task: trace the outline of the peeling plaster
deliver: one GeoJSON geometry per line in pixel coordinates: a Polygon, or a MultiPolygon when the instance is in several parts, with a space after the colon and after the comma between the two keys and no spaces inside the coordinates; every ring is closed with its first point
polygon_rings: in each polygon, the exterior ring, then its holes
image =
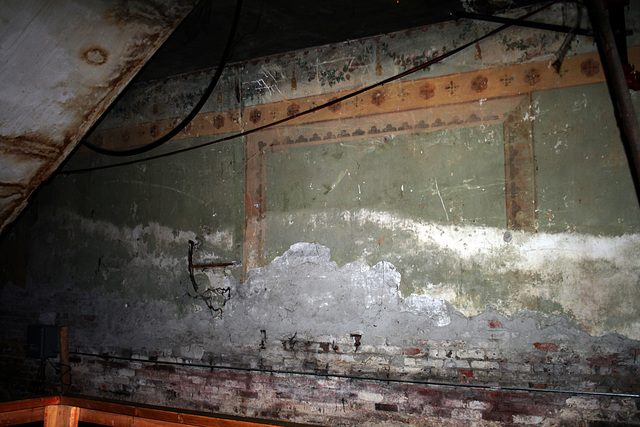
{"type": "MultiPolygon", "coordinates": [[[[247,316],[265,328],[275,323],[299,330],[304,329],[304,323],[300,317],[302,313],[312,321],[311,329],[316,329],[320,324],[330,330],[334,328],[367,329],[379,322],[377,327],[384,328],[387,321],[385,317],[404,313],[421,316],[423,320],[442,326],[449,324],[450,316],[444,301],[422,296],[414,295],[407,301],[402,298],[399,289],[401,276],[389,262],[381,262],[371,267],[358,261],[341,267],[331,260],[329,249],[319,244],[299,243],[293,245],[286,253],[272,261],[268,266],[250,271],[246,284],[238,288],[239,296],[252,306],[246,308],[247,316]],[[277,322],[268,308],[279,305],[277,322]],[[341,318],[343,326],[335,325],[335,318],[341,318]],[[275,288],[272,283],[279,283],[275,288]]],[[[234,305],[232,317],[244,311],[241,307],[234,305]]]]}
{"type": "MultiPolygon", "coordinates": [[[[626,320],[635,316],[634,307],[640,276],[640,267],[636,255],[640,250],[640,234],[632,234],[614,237],[566,233],[559,234],[512,232],[512,241],[504,242],[504,229],[466,225],[459,226],[433,223],[406,217],[395,212],[361,209],[352,211],[344,211],[339,214],[348,226],[361,229],[373,226],[385,231],[380,234],[395,237],[385,256],[393,261],[397,268],[404,272],[403,259],[411,254],[412,260],[421,259],[428,264],[418,268],[413,280],[421,283],[403,283],[404,293],[410,289],[419,293],[428,293],[431,297],[451,303],[466,316],[474,316],[484,312],[487,303],[503,314],[509,314],[525,309],[541,309],[553,313],[569,315],[588,332],[596,335],[617,332],[633,338],[640,337],[639,326],[626,320]],[[484,289],[487,299],[469,293],[467,285],[480,286],[476,283],[460,283],[470,279],[460,272],[471,271],[475,281],[481,283],[483,277],[503,277],[500,289],[484,289]],[[424,277],[415,279],[423,271],[424,277]]],[[[305,213],[306,220],[315,228],[324,229],[335,220],[331,211],[319,213],[305,213]]],[[[356,258],[364,262],[371,253],[367,244],[357,246],[361,254],[356,258]]]]}

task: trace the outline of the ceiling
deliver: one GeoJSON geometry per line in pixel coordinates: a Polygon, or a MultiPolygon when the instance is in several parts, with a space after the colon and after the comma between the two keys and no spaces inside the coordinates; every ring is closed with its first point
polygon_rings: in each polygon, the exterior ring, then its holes
{"type": "MultiPolygon", "coordinates": [[[[230,62],[238,62],[290,51],[377,35],[452,20],[451,12],[463,10],[486,14],[492,14],[541,2],[539,0],[325,0],[321,1],[285,0],[243,0],[241,15],[230,62]]],[[[236,0],[202,0],[160,49],[138,76],[137,81],[151,80],[192,71],[216,67],[225,45],[236,5],[236,0]]]]}

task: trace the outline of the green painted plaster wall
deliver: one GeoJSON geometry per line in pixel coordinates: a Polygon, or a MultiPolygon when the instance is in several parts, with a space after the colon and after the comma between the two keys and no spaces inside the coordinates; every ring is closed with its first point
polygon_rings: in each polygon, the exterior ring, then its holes
{"type": "MultiPolygon", "coordinates": [[[[33,247],[30,264],[35,265],[33,282],[71,284],[76,289],[93,289],[102,287],[110,293],[172,300],[180,305],[180,300],[191,288],[187,265],[188,240],[199,243],[194,259],[196,263],[242,261],[243,195],[243,147],[234,140],[202,150],[189,152],[177,157],[164,158],[129,167],[112,168],[85,174],[60,176],[43,188],[34,206],[38,213],[36,243],[33,247]],[[37,244],[47,245],[51,250],[40,251],[37,244]]],[[[67,167],[80,168],[105,160],[94,153],[80,153],[67,167]]],[[[208,272],[211,277],[200,275],[199,280],[203,286],[214,285],[220,272],[208,272]]],[[[229,273],[241,277],[241,269],[233,267],[229,273]]],[[[199,140],[185,140],[179,144],[189,146],[199,140]]]]}
{"type": "Polygon", "coordinates": [[[384,212],[394,217],[441,224],[471,224],[500,227],[505,225],[504,156],[501,126],[495,125],[482,130],[478,128],[456,129],[426,133],[383,137],[271,152],[267,157],[267,210],[266,243],[268,261],[279,255],[297,241],[318,242],[331,248],[333,258],[341,265],[358,259],[371,265],[383,260],[392,262],[403,275],[403,290],[408,293],[422,288],[428,272],[439,271],[430,280],[447,275],[451,266],[435,267],[440,256],[435,252],[424,257],[424,252],[412,244],[414,231],[384,223],[378,224],[366,218],[365,212],[384,212]]]}
{"type": "Polygon", "coordinates": [[[506,314],[525,309],[567,315],[592,332],[630,331],[629,317],[633,313],[631,301],[637,301],[638,267],[633,254],[640,228],[640,212],[605,84],[533,93],[531,115],[536,168],[537,232],[529,233],[506,230],[506,215],[503,125],[401,135],[388,135],[377,138],[276,151],[267,153],[267,205],[266,246],[268,262],[283,253],[291,244],[301,241],[316,242],[331,248],[332,256],[340,265],[356,260],[372,265],[380,261],[390,261],[402,275],[401,292],[405,297],[415,292],[443,298],[468,315],[480,314],[489,305],[506,314]]]}
{"type": "MultiPolygon", "coordinates": [[[[606,85],[600,84],[581,87],[537,92],[532,99],[535,117],[534,124],[536,161],[537,167],[536,180],[538,192],[538,214],[539,230],[552,232],[575,231],[598,235],[620,235],[640,232],[640,213],[631,175],[612,110],[611,103],[606,85]]],[[[636,99],[636,109],[640,106],[636,99]]]]}

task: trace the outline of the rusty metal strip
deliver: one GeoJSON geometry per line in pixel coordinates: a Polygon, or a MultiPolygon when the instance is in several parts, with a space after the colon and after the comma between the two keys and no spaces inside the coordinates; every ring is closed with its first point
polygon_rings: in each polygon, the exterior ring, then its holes
{"type": "Polygon", "coordinates": [[[43,141],[33,140],[21,137],[19,138],[0,138],[0,153],[28,157],[38,158],[48,160],[57,158],[60,154],[60,149],[54,146],[49,145],[43,141]]]}
{"type": "Polygon", "coordinates": [[[10,195],[17,194],[22,195],[27,185],[23,183],[13,182],[0,182],[0,197],[9,197],[10,195]]]}
{"type": "MultiPolygon", "coordinates": [[[[294,119],[291,125],[380,114],[490,98],[512,96],[533,91],[576,86],[605,82],[605,77],[596,52],[566,58],[559,73],[542,61],[497,68],[389,84],[310,115],[294,119]]],[[[192,124],[174,140],[238,132],[242,129],[249,130],[298,113],[349,93],[345,91],[247,107],[244,112],[242,126],[237,109],[198,115],[192,124]]],[[[170,119],[127,127],[95,131],[92,141],[108,148],[126,148],[148,143],[163,131],[171,128],[177,119],[170,119]]],[[[640,62],[640,47],[636,46],[628,50],[632,62],[640,62]]]]}
{"type": "Polygon", "coordinates": [[[243,251],[243,266],[244,276],[252,268],[263,266],[266,258],[265,243],[265,218],[266,206],[265,202],[266,182],[266,165],[265,142],[252,135],[245,139],[245,221],[243,251]]]}
{"type": "Polygon", "coordinates": [[[503,126],[504,140],[506,215],[508,229],[535,232],[536,216],[535,160],[534,153],[533,126],[531,111],[531,98],[528,94],[520,105],[515,108],[505,121],[503,126]]]}

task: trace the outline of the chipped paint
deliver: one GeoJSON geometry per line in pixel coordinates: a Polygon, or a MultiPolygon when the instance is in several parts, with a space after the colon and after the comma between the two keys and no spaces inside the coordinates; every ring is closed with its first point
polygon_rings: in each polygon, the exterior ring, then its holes
{"type": "MultiPolygon", "coordinates": [[[[451,303],[466,316],[479,315],[490,305],[500,313],[509,314],[522,310],[539,310],[544,312],[568,315],[591,334],[600,335],[613,330],[636,339],[640,336],[637,325],[625,321],[634,311],[634,302],[627,297],[634,294],[637,287],[640,270],[635,254],[640,250],[640,233],[613,237],[583,235],[576,233],[555,234],[514,232],[510,242],[504,241],[504,229],[492,227],[459,226],[440,224],[408,218],[396,212],[363,209],[347,212],[305,213],[305,222],[314,229],[322,230],[331,225],[341,230],[345,227],[391,236],[394,241],[383,257],[394,261],[399,271],[403,273],[402,292],[408,296],[414,292],[451,303]],[[488,280],[495,289],[484,289],[484,295],[474,292],[474,280],[488,280]],[[414,263],[419,260],[430,260],[425,264],[405,268],[406,262],[414,263]],[[473,279],[464,272],[474,270],[473,279]],[[601,312],[601,316],[594,316],[594,310],[601,312]],[[603,316],[608,320],[602,324],[603,316]]],[[[371,246],[363,240],[355,256],[363,262],[379,258],[366,248],[371,246]]],[[[287,221],[299,222],[303,219],[296,215],[286,217],[287,221]]]]}

